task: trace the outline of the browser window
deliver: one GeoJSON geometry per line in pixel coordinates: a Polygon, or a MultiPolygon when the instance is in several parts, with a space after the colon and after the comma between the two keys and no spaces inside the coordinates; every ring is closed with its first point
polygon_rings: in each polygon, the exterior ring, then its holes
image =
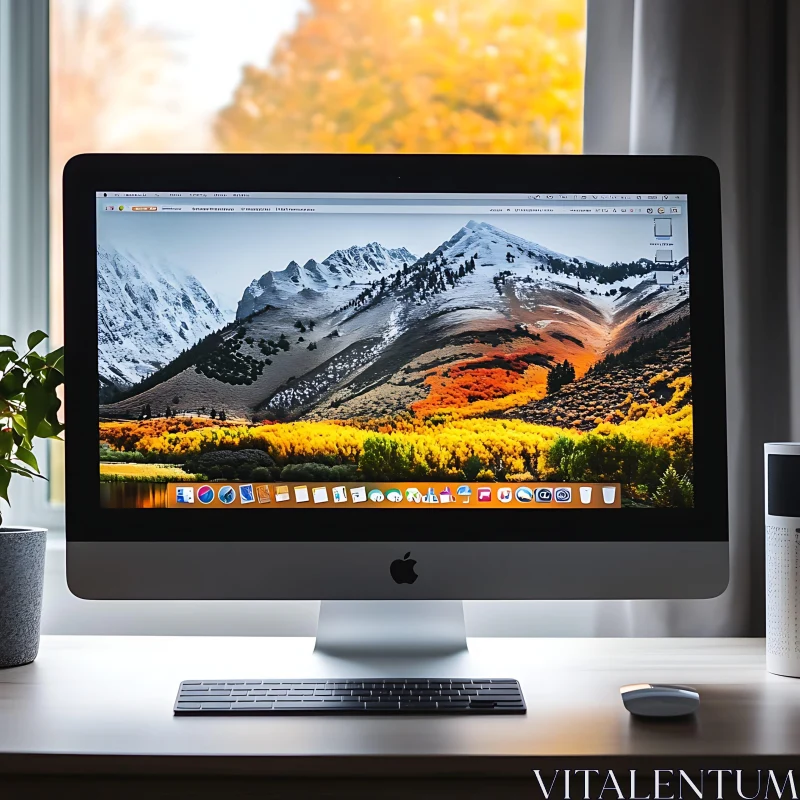
{"type": "Polygon", "coordinates": [[[101,502],[104,507],[245,508],[267,511],[331,508],[558,508],[689,507],[693,505],[691,369],[687,196],[678,194],[315,194],[98,191],[97,197],[98,374],[101,502]]]}

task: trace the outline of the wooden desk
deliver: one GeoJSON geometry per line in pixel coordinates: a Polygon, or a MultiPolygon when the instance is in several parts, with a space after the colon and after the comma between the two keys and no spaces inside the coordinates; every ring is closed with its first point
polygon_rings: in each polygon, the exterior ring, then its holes
{"type": "MultiPolygon", "coordinates": [[[[313,639],[44,636],[39,659],[30,666],[0,671],[0,786],[53,789],[52,780],[95,783],[116,798],[141,797],[144,779],[171,786],[169,797],[176,797],[179,784],[193,797],[219,795],[217,781],[226,775],[223,794],[227,799],[239,785],[245,795],[259,787],[260,796],[312,796],[309,780],[327,796],[399,797],[436,785],[436,796],[539,796],[531,784],[531,769],[606,767],[711,768],[734,763],[742,768],[796,768],[800,785],[800,682],[765,672],[763,639],[470,639],[470,654],[432,660],[349,661],[313,653],[313,639]],[[527,716],[483,717],[257,717],[175,718],[171,708],[180,679],[405,676],[518,677],[529,708],[527,716]],[[631,717],[621,704],[619,686],[642,681],[691,684],[699,688],[702,706],[695,720],[643,722],[631,717]],[[136,774],[140,780],[134,793],[125,777],[136,774]]],[[[151,786],[147,798],[162,796],[151,786]]]]}

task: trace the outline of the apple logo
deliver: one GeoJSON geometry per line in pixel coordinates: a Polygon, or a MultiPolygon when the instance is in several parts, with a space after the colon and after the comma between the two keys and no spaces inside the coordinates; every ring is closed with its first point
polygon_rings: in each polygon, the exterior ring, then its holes
{"type": "Polygon", "coordinates": [[[390,566],[390,573],[395,582],[399,584],[413,584],[419,576],[414,570],[416,560],[410,559],[410,551],[405,554],[404,559],[397,559],[392,562],[390,566]]]}

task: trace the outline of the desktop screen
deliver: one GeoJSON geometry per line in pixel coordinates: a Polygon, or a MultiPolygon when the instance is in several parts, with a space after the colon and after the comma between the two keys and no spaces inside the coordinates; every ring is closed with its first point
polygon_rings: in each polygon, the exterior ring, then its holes
{"type": "Polygon", "coordinates": [[[373,508],[567,509],[686,508],[694,506],[688,232],[685,195],[323,194],[105,191],[96,193],[97,255],[100,502],[104,508],[251,509],[259,510],[373,508]]]}

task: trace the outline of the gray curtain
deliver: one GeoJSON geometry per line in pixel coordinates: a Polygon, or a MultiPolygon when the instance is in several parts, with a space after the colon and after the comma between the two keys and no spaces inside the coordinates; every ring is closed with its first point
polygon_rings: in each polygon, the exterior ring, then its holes
{"type": "Polygon", "coordinates": [[[800,35],[800,0],[590,0],[589,69],[594,55],[600,74],[587,74],[587,143],[590,150],[626,150],[638,154],[701,154],[711,157],[720,168],[722,182],[730,488],[731,583],[724,595],[714,600],[634,604],[625,622],[600,614],[610,631],[626,623],[633,635],[764,635],[763,442],[800,438],[800,35]],[[608,104],[600,109],[590,103],[593,87],[600,93],[610,70],[619,67],[618,58],[597,56],[598,48],[610,46],[612,36],[622,36],[621,52],[625,53],[628,21],[632,37],[628,142],[612,139],[617,134],[608,104]],[[616,28],[608,31],[609,16],[616,17],[616,28]]]}

